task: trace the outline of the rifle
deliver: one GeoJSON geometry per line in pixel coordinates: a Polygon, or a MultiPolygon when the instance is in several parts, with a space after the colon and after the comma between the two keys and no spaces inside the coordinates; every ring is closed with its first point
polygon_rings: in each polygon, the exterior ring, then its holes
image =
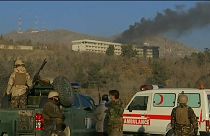
{"type": "Polygon", "coordinates": [[[98,104],[102,103],[101,102],[101,96],[99,87],[99,83],[98,86],[98,100],[99,98],[98,104]]]}
{"type": "Polygon", "coordinates": [[[46,58],[45,58],[41,66],[35,75],[34,75],[32,83],[34,84],[38,79],[39,81],[40,76],[39,75],[41,71],[44,67],[46,63],[47,63],[46,58]]]}

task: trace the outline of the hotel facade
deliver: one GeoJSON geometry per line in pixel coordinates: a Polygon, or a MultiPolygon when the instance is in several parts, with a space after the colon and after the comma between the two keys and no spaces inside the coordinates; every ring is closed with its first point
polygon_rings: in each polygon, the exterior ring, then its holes
{"type": "MultiPolygon", "coordinates": [[[[108,46],[113,46],[114,48],[114,54],[117,55],[121,55],[122,51],[122,46],[124,46],[123,44],[119,43],[109,42],[93,40],[85,39],[83,40],[78,40],[72,41],[72,49],[73,51],[82,52],[87,52],[100,53],[105,54],[107,49],[110,47],[108,46]]],[[[134,51],[135,49],[137,52],[137,56],[147,58],[159,58],[159,47],[155,46],[150,46],[146,44],[141,47],[134,47],[134,51]]]]}

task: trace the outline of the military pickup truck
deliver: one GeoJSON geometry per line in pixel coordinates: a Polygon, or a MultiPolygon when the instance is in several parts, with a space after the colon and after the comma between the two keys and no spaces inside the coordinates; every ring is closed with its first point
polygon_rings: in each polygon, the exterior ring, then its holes
{"type": "Polygon", "coordinates": [[[42,136],[43,134],[45,121],[42,115],[42,110],[44,105],[47,101],[47,97],[50,90],[54,89],[59,91],[61,103],[64,111],[65,117],[65,121],[66,125],[70,128],[70,136],[94,136],[96,132],[95,131],[94,113],[95,105],[93,104],[93,100],[86,96],[79,93],[76,89],[72,89],[70,82],[64,77],[60,76],[60,77],[55,78],[52,84],[48,82],[40,80],[33,88],[28,95],[27,105],[27,109],[21,109],[19,110],[11,109],[10,106],[3,106],[0,110],[0,135],[15,136],[42,136]]]}

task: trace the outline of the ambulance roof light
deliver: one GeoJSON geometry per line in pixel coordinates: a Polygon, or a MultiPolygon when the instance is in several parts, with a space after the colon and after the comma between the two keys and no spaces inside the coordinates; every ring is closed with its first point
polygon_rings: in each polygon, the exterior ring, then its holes
{"type": "Polygon", "coordinates": [[[146,84],[148,85],[141,85],[140,87],[140,91],[144,91],[149,90],[157,89],[161,88],[157,85],[152,85],[146,84]]]}

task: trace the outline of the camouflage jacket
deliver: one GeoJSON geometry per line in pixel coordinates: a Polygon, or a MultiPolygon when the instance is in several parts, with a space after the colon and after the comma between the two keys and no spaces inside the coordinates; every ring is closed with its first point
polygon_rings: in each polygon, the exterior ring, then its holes
{"type": "Polygon", "coordinates": [[[121,100],[120,99],[116,101],[112,101],[108,104],[108,108],[106,116],[107,122],[108,127],[111,128],[120,128],[121,130],[123,123],[122,116],[124,108],[123,110],[123,104],[121,100]]]}
{"type": "Polygon", "coordinates": [[[171,117],[171,123],[172,129],[176,130],[175,129],[175,128],[178,124],[176,122],[176,112],[177,108],[178,108],[182,107],[180,108],[187,107],[188,107],[188,116],[190,123],[193,128],[194,132],[194,134],[197,134],[198,130],[198,122],[195,114],[192,108],[186,105],[180,105],[174,108],[173,109],[171,115],[172,119],[171,117]]]}
{"type": "Polygon", "coordinates": [[[62,110],[60,109],[58,104],[57,104],[52,100],[49,99],[47,103],[44,105],[43,112],[44,118],[47,120],[53,119],[57,118],[64,119],[64,115],[62,110]]]}
{"type": "Polygon", "coordinates": [[[52,100],[49,99],[47,103],[44,105],[43,112],[42,111],[44,118],[45,122],[44,127],[46,128],[46,132],[48,129],[54,128],[55,129],[56,127],[56,130],[63,130],[64,120],[64,112],[60,109],[59,105],[52,100]]]}
{"type": "Polygon", "coordinates": [[[30,88],[32,85],[32,81],[30,76],[27,72],[25,68],[26,67],[17,67],[19,68],[15,68],[14,71],[11,75],[8,82],[7,92],[6,90],[7,95],[18,96],[25,94],[29,87],[30,88]],[[21,75],[17,77],[16,77],[17,75],[21,75]],[[18,82],[20,83],[15,83],[18,82]]]}

